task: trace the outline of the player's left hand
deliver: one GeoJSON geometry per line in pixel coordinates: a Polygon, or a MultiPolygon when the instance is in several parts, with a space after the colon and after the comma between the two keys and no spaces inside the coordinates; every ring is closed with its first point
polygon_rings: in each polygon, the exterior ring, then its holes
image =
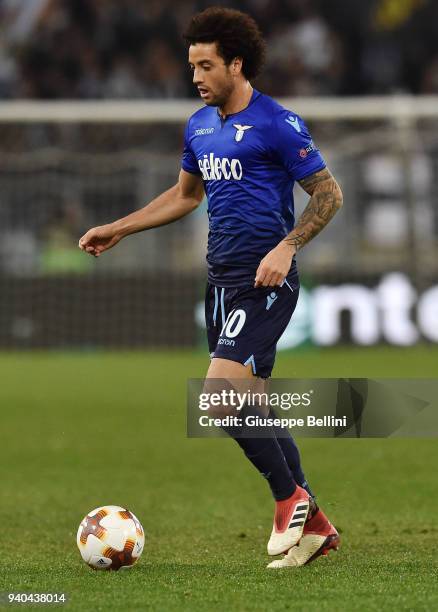
{"type": "Polygon", "coordinates": [[[289,272],[291,267],[293,257],[295,253],[295,247],[288,244],[283,240],[262,259],[257,270],[254,287],[272,287],[281,285],[289,272]]]}

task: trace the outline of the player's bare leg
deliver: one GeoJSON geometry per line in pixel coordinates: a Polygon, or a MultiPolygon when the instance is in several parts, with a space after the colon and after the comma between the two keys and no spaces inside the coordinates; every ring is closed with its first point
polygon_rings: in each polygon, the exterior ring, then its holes
{"type": "Polygon", "coordinates": [[[260,380],[253,376],[251,365],[245,365],[228,359],[216,358],[212,358],[206,377],[208,379],[225,379],[230,380],[245,379],[260,380]]]}

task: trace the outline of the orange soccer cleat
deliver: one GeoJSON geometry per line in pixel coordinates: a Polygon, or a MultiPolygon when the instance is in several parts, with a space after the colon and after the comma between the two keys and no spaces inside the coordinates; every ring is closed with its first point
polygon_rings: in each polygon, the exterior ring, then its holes
{"type": "Polygon", "coordinates": [[[276,502],[273,528],[270,539],[267,546],[268,554],[274,556],[285,552],[297,544],[302,536],[305,523],[309,511],[310,497],[306,490],[297,485],[296,489],[293,495],[284,500],[276,502]]]}
{"type": "Polygon", "coordinates": [[[328,555],[330,550],[338,550],[340,543],[340,538],[338,532],[330,522],[322,511],[319,508],[316,513],[304,524],[303,534],[297,545],[293,546],[282,559],[275,560],[266,567],[271,568],[275,568],[298,567],[310,563],[320,556],[328,555]]]}

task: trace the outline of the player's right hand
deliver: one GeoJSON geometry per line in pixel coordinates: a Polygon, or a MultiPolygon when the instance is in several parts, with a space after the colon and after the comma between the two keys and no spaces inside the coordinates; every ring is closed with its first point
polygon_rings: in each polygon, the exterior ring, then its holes
{"type": "Polygon", "coordinates": [[[82,250],[96,257],[99,257],[101,253],[113,247],[121,240],[122,236],[115,229],[111,223],[107,225],[99,226],[91,229],[80,238],[78,246],[82,250]]]}

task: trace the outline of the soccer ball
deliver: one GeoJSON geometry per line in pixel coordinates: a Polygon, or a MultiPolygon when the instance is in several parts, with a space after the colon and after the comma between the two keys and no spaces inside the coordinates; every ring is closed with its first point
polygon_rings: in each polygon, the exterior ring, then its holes
{"type": "Polygon", "coordinates": [[[91,567],[95,569],[112,570],[118,570],[132,567],[141,555],[144,547],[144,531],[139,521],[133,513],[122,507],[109,505],[96,508],[86,515],[80,524],[77,534],[77,544],[83,560],[91,567]]]}

